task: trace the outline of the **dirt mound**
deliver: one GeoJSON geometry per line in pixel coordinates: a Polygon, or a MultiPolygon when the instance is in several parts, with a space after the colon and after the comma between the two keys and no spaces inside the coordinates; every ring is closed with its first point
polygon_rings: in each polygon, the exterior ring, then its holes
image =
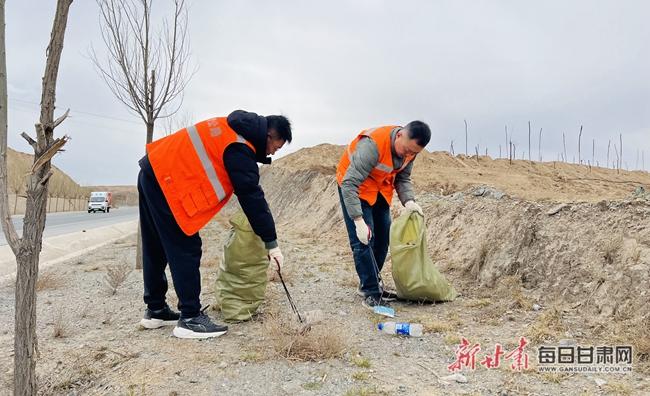
{"type": "MultiPolygon", "coordinates": [[[[447,152],[425,152],[418,155],[412,175],[415,187],[421,191],[429,191],[444,195],[466,190],[472,186],[488,185],[498,189],[511,196],[529,200],[561,202],[583,201],[594,202],[604,199],[622,199],[628,197],[637,185],[650,186],[650,173],[639,171],[624,171],[558,162],[534,162],[522,160],[515,160],[511,163],[505,159],[493,159],[489,156],[469,157],[462,155],[452,156],[447,152]]],[[[273,167],[301,171],[311,170],[327,175],[335,175],[336,167],[345,147],[327,144],[322,144],[314,147],[302,149],[275,162],[273,167]]]]}

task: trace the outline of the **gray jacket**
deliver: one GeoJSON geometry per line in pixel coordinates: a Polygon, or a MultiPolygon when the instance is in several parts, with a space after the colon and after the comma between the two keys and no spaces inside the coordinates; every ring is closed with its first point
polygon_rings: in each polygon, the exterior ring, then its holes
{"type": "MultiPolygon", "coordinates": [[[[341,190],[346,209],[350,217],[353,218],[362,216],[361,202],[359,196],[359,187],[368,177],[372,169],[378,164],[379,158],[379,151],[375,142],[369,138],[362,138],[357,144],[355,150],[352,155],[350,164],[342,181],[341,186],[341,190]]],[[[396,174],[394,182],[394,186],[403,205],[410,200],[414,200],[415,196],[411,180],[411,173],[414,161],[411,161],[402,171],[396,174]]],[[[391,146],[393,165],[393,169],[399,169],[403,164],[403,159],[396,154],[394,150],[395,135],[401,128],[395,128],[391,133],[391,146]]]]}

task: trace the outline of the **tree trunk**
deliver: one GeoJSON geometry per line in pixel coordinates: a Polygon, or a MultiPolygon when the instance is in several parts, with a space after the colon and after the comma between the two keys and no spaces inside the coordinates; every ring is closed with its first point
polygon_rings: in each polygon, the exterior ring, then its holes
{"type": "MultiPolygon", "coordinates": [[[[143,264],[142,249],[142,242],[140,222],[138,222],[137,244],[136,247],[136,258],[135,269],[142,269],[143,264]]],[[[153,138],[154,124],[155,123],[151,122],[146,124],[147,128],[146,137],[146,144],[151,143],[153,138]]]]}
{"type": "Polygon", "coordinates": [[[13,214],[15,215],[17,212],[17,205],[18,197],[18,193],[16,193],[15,196],[14,209],[13,214]]]}
{"type": "MultiPolygon", "coordinates": [[[[17,274],[15,293],[14,365],[14,395],[37,395],[36,358],[38,351],[36,328],[36,285],[38,274],[39,257],[42,246],[42,236],[45,225],[48,187],[48,181],[50,176],[51,158],[57,151],[53,134],[55,127],[65,119],[65,115],[57,120],[53,120],[57,77],[69,10],[72,0],[58,0],[49,44],[46,52],[47,56],[45,71],[42,81],[42,92],[40,121],[36,126],[37,141],[34,145],[35,152],[34,163],[41,161],[42,165],[29,177],[22,239],[16,252],[17,274]]],[[[2,44],[4,50],[4,1],[2,1],[2,44]]],[[[67,138],[57,142],[59,148],[63,146],[67,138]]],[[[7,194],[5,189],[2,194],[7,194]]]]}
{"type": "Polygon", "coordinates": [[[46,211],[46,190],[39,187],[39,181],[46,175],[50,168],[49,162],[41,168],[36,174],[31,177],[30,186],[27,192],[27,199],[23,233],[23,241],[16,256],[17,266],[17,275],[15,293],[15,306],[14,367],[15,395],[35,395],[37,387],[35,369],[38,346],[36,332],[36,284],[38,277],[39,256],[42,245],[42,235],[45,223],[46,211]]]}

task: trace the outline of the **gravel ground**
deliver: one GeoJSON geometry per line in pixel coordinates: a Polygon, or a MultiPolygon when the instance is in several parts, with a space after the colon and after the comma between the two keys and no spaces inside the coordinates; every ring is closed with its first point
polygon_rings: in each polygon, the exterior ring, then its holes
{"type": "MultiPolygon", "coordinates": [[[[450,304],[393,304],[401,321],[420,321],[428,330],[422,338],[403,338],[379,333],[374,326],[381,319],[365,309],[354,292],[356,282],[349,247],[342,243],[333,244],[289,230],[281,230],[281,241],[287,260],[284,271],[296,303],[301,311],[320,309],[325,319],[314,326],[339,339],[346,346],[337,358],[306,360],[287,358],[277,352],[269,325],[272,318],[281,318],[281,325],[292,326],[291,312],[279,283],[270,282],[261,314],[253,321],[231,325],[228,334],[218,339],[202,341],[180,340],[171,337],[171,328],[143,331],[137,324],[143,312],[141,271],[131,271],[114,295],[107,283],[107,268],[130,265],[135,255],[135,238],[129,238],[81,257],[48,269],[42,274],[38,296],[38,330],[40,354],[37,365],[41,392],[45,394],[215,395],[221,394],[326,395],[461,394],[511,395],[650,394],[650,380],[639,372],[623,375],[539,374],[534,367],[524,372],[513,372],[504,361],[500,368],[489,370],[477,364],[477,370],[463,370],[466,383],[444,380],[450,373],[446,367],[455,360],[454,351],[461,336],[482,344],[481,357],[498,342],[509,351],[544,311],[512,308],[510,302],[487,298],[485,292],[454,278],[454,283],[463,296],[450,304]]],[[[9,319],[0,323],[0,382],[5,394],[11,389],[13,336],[13,285],[9,282],[0,286],[0,314],[9,319]]],[[[226,232],[222,221],[216,220],[203,233],[204,246],[202,302],[207,305],[214,302],[213,286],[226,232]]],[[[537,344],[526,348],[531,362],[536,362],[537,344]]],[[[210,310],[210,316],[220,321],[219,311],[210,310]]],[[[174,292],[169,290],[170,305],[176,303],[174,292]]]]}

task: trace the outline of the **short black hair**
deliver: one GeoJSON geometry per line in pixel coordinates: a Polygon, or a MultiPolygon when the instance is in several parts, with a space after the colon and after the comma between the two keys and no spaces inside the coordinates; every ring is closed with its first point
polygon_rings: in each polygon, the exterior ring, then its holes
{"type": "Polygon", "coordinates": [[[416,120],[408,123],[405,127],[408,131],[409,139],[416,139],[418,146],[424,147],[428,144],[431,138],[431,132],[429,126],[425,123],[421,121],[416,120]]]}
{"type": "Polygon", "coordinates": [[[292,139],[291,123],[285,116],[279,115],[272,115],[266,116],[267,124],[267,130],[274,130],[277,134],[279,138],[287,142],[287,143],[291,143],[292,139]]]}

